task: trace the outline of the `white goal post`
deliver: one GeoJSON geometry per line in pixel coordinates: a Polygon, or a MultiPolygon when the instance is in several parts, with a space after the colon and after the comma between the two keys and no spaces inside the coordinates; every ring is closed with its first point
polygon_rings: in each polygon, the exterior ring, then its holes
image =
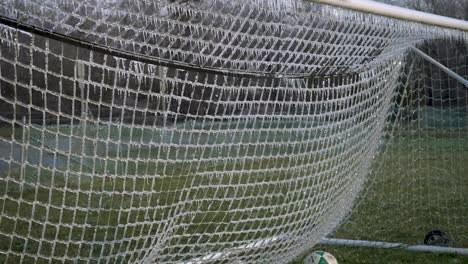
{"type": "MultiPolygon", "coordinates": [[[[362,12],[409,21],[435,26],[454,29],[464,31],[468,31],[468,21],[461,20],[433,14],[418,11],[367,0],[308,0],[310,1],[362,12]]],[[[323,238],[319,243],[325,246],[338,246],[389,249],[397,249],[410,251],[439,253],[454,254],[458,254],[468,256],[468,249],[464,248],[458,248],[443,246],[444,247],[425,245],[412,245],[400,243],[395,243],[374,241],[356,240],[333,238],[323,238]]],[[[425,53],[416,47],[412,47],[412,51],[417,55],[447,74],[449,76],[468,88],[468,80],[425,53]]]]}
{"type": "Polygon", "coordinates": [[[399,19],[406,21],[410,21],[446,28],[450,28],[464,31],[468,31],[468,21],[461,20],[414,10],[382,3],[369,0],[309,0],[307,1],[315,2],[358,11],[361,12],[375,14],[377,15],[399,19]]]}

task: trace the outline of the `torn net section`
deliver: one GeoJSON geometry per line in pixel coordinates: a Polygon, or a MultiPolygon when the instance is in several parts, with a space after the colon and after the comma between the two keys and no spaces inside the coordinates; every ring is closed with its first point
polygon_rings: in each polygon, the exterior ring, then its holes
{"type": "Polygon", "coordinates": [[[310,3],[271,1],[188,1],[184,2],[145,1],[2,1],[0,13],[5,18],[135,56],[131,59],[70,44],[63,39],[0,25],[0,202],[0,259],[11,262],[38,263],[53,261],[138,262],[206,262],[261,261],[288,262],[302,253],[335,228],[351,210],[381,146],[395,108],[408,59],[408,47],[421,41],[442,38],[464,40],[462,33],[346,11],[310,3]],[[143,56],[166,62],[167,67],[138,61],[143,56]]]}

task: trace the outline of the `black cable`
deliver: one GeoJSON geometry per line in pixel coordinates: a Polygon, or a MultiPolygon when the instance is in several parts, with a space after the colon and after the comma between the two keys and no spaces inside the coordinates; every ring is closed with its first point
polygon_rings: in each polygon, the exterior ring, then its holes
{"type": "Polygon", "coordinates": [[[92,43],[73,38],[66,35],[22,23],[16,20],[4,16],[0,16],[0,24],[2,24],[23,31],[50,39],[69,44],[81,48],[91,50],[108,55],[148,64],[173,68],[181,69],[194,72],[198,72],[226,76],[250,78],[255,79],[298,79],[302,78],[307,79],[313,77],[309,75],[296,75],[298,76],[288,75],[262,74],[256,73],[234,72],[226,70],[221,70],[209,67],[204,68],[197,65],[180,63],[159,58],[152,57],[107,47],[96,43],[92,43]]]}

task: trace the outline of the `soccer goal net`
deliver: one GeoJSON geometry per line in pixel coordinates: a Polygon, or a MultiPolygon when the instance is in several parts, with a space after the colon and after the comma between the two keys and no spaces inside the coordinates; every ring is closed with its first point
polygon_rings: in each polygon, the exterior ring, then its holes
{"type": "Polygon", "coordinates": [[[468,244],[468,89],[460,80],[468,76],[468,40],[466,32],[296,0],[180,0],[24,1],[4,0],[0,3],[0,263],[217,263],[288,262],[303,254],[327,235],[342,239],[412,243],[420,244],[429,230],[442,230],[455,248],[468,244]],[[450,69],[451,74],[416,53],[414,47],[450,69]]]}

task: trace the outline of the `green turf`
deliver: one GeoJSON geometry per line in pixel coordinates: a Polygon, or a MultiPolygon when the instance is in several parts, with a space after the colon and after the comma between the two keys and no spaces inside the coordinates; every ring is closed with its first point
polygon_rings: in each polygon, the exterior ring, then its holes
{"type": "Polygon", "coordinates": [[[12,137],[20,139],[21,137],[22,132],[22,128],[18,127],[13,128],[11,127],[1,127],[0,130],[0,138],[11,139],[12,137]]]}
{"type": "Polygon", "coordinates": [[[468,169],[468,138],[465,131],[455,131],[442,133],[434,130],[429,130],[413,134],[405,131],[393,140],[384,153],[377,160],[377,169],[371,174],[368,184],[368,189],[348,222],[338,230],[336,236],[342,238],[350,238],[375,241],[399,242],[411,244],[422,243],[426,233],[435,229],[443,230],[452,237],[453,246],[468,247],[468,225],[465,221],[468,217],[468,178],[466,177],[468,169]]]}
{"type": "MultiPolygon", "coordinates": [[[[385,148],[385,152],[377,158],[376,164],[379,168],[371,174],[368,184],[368,189],[362,197],[347,222],[332,235],[337,238],[407,243],[412,244],[423,244],[424,236],[430,231],[435,229],[442,230],[449,235],[451,247],[468,248],[468,180],[467,176],[468,168],[468,135],[465,130],[453,130],[449,131],[427,130],[413,132],[403,130],[395,132],[396,138],[385,148]]],[[[418,253],[401,250],[389,250],[362,248],[336,247],[325,247],[318,245],[315,249],[322,249],[330,252],[336,256],[340,263],[468,263],[468,257],[445,254],[418,253]]]]}
{"type": "MultiPolygon", "coordinates": [[[[290,193],[294,188],[284,180],[295,177],[307,176],[305,171],[293,176],[286,170],[276,173],[261,170],[267,168],[289,168],[308,161],[288,158],[289,149],[258,149],[241,141],[246,139],[233,132],[231,140],[239,141],[240,146],[235,153],[221,148],[226,158],[232,155],[259,156],[261,151],[284,155],[236,164],[219,160],[198,163],[196,170],[206,172],[208,177],[193,177],[194,163],[183,159],[210,158],[220,154],[183,149],[168,145],[165,149],[150,149],[143,151],[133,151],[129,148],[103,159],[76,160],[67,175],[57,170],[38,169],[28,165],[12,169],[8,175],[2,175],[0,185],[0,206],[4,215],[0,221],[0,236],[0,250],[9,250],[42,256],[44,263],[53,255],[57,260],[63,256],[82,258],[114,255],[111,261],[139,259],[138,249],[147,248],[150,241],[139,238],[144,234],[158,234],[163,222],[184,212],[192,212],[181,218],[182,227],[166,231],[178,235],[178,239],[168,242],[171,252],[184,253],[184,245],[202,243],[212,239],[202,235],[208,233],[233,233],[218,238],[228,242],[268,237],[270,229],[286,223],[269,218],[290,213],[291,205],[279,207],[286,200],[301,200],[301,193],[290,193]],[[159,161],[147,162],[112,160],[120,155],[135,157],[159,157],[159,161]],[[255,174],[235,173],[218,176],[217,171],[259,171],[255,174]],[[39,240],[60,241],[73,241],[68,245],[58,242],[54,245],[44,242],[39,245],[39,240]],[[226,197],[245,197],[228,203],[220,201],[226,197]],[[259,208],[259,200],[248,197],[268,195],[259,208]],[[229,212],[229,208],[252,208],[248,211],[229,212]],[[188,196],[188,187],[201,190],[188,196]],[[233,221],[246,221],[238,226],[228,225],[233,221]],[[92,174],[106,174],[110,177],[91,177],[92,174]],[[263,230],[258,232],[235,232],[243,230],[263,230]],[[33,238],[27,241],[21,239],[28,234],[33,238]],[[17,217],[36,221],[12,220],[17,217]],[[139,209],[157,206],[161,209],[139,209]],[[141,175],[161,175],[148,178],[141,175]],[[265,220],[259,221],[248,221],[253,218],[265,220]],[[123,252],[133,252],[124,257],[123,252]],[[233,186],[242,183],[242,188],[233,186]],[[145,220],[158,224],[147,224],[145,220]],[[109,243],[119,239],[120,243],[109,243]],[[198,201],[191,204],[187,200],[198,201]],[[33,185],[43,186],[36,189],[33,185]],[[157,192],[157,196],[148,193],[157,192]]],[[[428,231],[438,228],[447,232],[453,237],[454,246],[466,246],[468,239],[467,221],[468,181],[465,176],[468,169],[468,142],[463,131],[442,132],[435,130],[420,131],[423,135],[402,130],[395,141],[387,142],[384,155],[377,157],[376,164],[381,168],[371,175],[368,185],[368,189],[348,222],[334,234],[339,238],[359,239],[420,244],[428,231]]],[[[467,259],[458,256],[415,253],[395,250],[324,248],[332,253],[343,263],[464,263],[467,259]]],[[[153,137],[144,131],[122,132],[119,137],[143,140],[153,137]]],[[[111,131],[91,129],[85,133],[105,139],[111,131]]],[[[218,140],[221,144],[226,138],[208,139],[211,135],[205,134],[206,139],[199,134],[199,142],[218,140]]],[[[82,132],[61,128],[59,133],[66,135],[82,132]]],[[[172,141],[182,140],[186,136],[173,134],[172,141]]],[[[306,204],[295,204],[294,212],[303,209],[306,204]]],[[[15,263],[18,259],[11,253],[8,262],[15,263]]],[[[157,135],[163,142],[165,137],[163,133],[157,135]]],[[[312,149],[300,149],[305,153],[312,149]]],[[[258,133],[257,138],[266,137],[258,133]]]]}
{"type": "MultiPolygon", "coordinates": [[[[0,200],[3,216],[0,225],[0,238],[0,249],[28,253],[34,255],[40,254],[44,259],[64,256],[86,258],[113,255],[112,261],[140,259],[138,251],[148,247],[151,241],[139,237],[149,234],[159,234],[168,219],[178,217],[178,228],[166,231],[180,236],[166,243],[173,247],[170,252],[180,254],[189,248],[184,246],[207,242],[219,239],[224,242],[235,241],[247,241],[269,236],[272,228],[284,226],[285,222],[276,220],[275,217],[306,209],[306,204],[296,203],[294,207],[283,205],[284,199],[303,200],[305,194],[294,190],[286,180],[292,177],[305,177],[305,171],[293,174],[283,168],[294,167],[305,161],[301,158],[290,158],[285,154],[291,149],[275,150],[277,154],[284,152],[279,156],[268,156],[264,158],[248,159],[240,164],[218,159],[198,163],[187,160],[203,156],[207,158],[220,153],[213,154],[171,146],[164,148],[152,148],[132,152],[131,147],[102,159],[91,158],[82,162],[75,159],[67,174],[55,169],[39,169],[29,165],[12,169],[0,179],[0,196],[7,197],[0,200]],[[142,161],[124,161],[118,157],[152,158],[152,162],[142,161]],[[43,241],[71,241],[70,246],[59,242],[54,245],[43,241]],[[203,177],[196,176],[194,170],[208,174],[203,177]],[[33,219],[35,221],[19,220],[15,222],[13,218],[33,219]],[[258,196],[265,196],[269,199],[251,199],[258,196]],[[244,209],[231,213],[232,207],[244,209]],[[226,197],[242,197],[234,200],[227,200],[226,197]],[[239,221],[239,225],[231,225],[231,221],[239,221]],[[96,175],[108,175],[108,177],[90,177],[96,175]],[[27,241],[21,238],[27,236],[33,238],[27,241]],[[129,253],[126,257],[120,256],[124,252],[129,253]],[[272,173],[271,169],[278,169],[277,173],[272,173]],[[216,232],[217,236],[206,236],[216,232]],[[50,248],[57,248],[54,253],[50,248]],[[185,211],[191,213],[184,216],[185,211]],[[228,174],[219,172],[233,172],[228,174]]],[[[235,154],[249,156],[260,151],[274,151],[258,148],[250,143],[234,149],[236,153],[220,148],[227,157],[235,154]]],[[[10,254],[8,262],[16,262],[15,254],[10,254]]],[[[214,243],[210,251],[216,251],[218,247],[214,243]]]]}

